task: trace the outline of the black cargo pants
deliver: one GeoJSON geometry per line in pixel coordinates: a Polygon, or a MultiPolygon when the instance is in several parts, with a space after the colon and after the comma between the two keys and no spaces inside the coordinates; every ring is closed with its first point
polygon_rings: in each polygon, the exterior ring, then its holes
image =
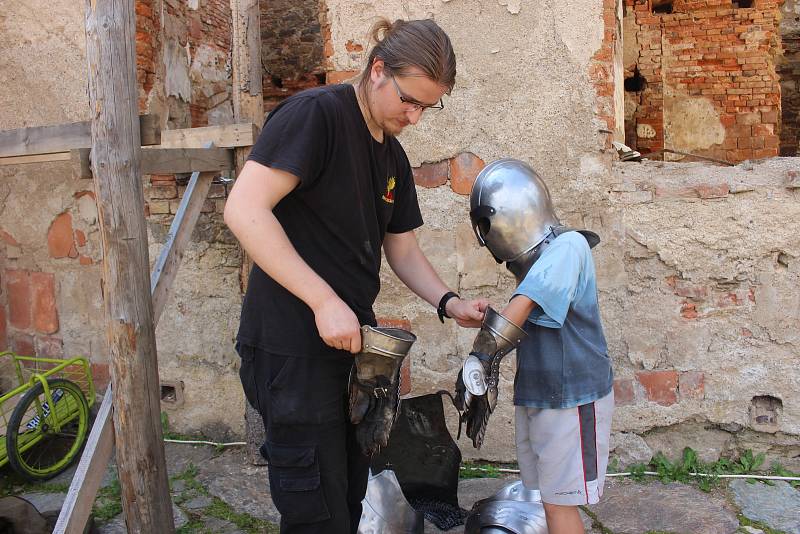
{"type": "Polygon", "coordinates": [[[272,499],[281,516],[280,530],[281,534],[319,533],[342,534],[356,533],[361,513],[361,503],[366,491],[370,458],[362,454],[355,440],[354,426],[349,422],[347,406],[347,382],[353,359],[349,355],[342,358],[313,358],[280,356],[245,345],[236,345],[241,358],[240,376],[247,401],[261,413],[266,432],[266,441],[260,449],[269,465],[269,483],[272,499]]]}

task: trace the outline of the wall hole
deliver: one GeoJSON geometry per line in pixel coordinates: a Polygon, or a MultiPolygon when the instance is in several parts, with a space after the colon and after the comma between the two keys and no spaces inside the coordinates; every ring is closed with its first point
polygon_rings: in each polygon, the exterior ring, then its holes
{"type": "Polygon", "coordinates": [[[165,406],[172,407],[178,407],[183,405],[184,399],[184,383],[181,381],[163,381],[162,379],[160,386],[160,395],[161,401],[165,406]]]}
{"type": "Polygon", "coordinates": [[[625,78],[624,83],[624,90],[628,92],[639,92],[643,91],[646,87],[647,83],[646,79],[641,75],[637,67],[636,67],[632,76],[625,78]]]}
{"type": "Polygon", "coordinates": [[[779,418],[783,410],[782,399],[768,395],[756,396],[751,399],[750,416],[750,422],[752,427],[756,430],[771,432],[779,431],[779,418]]]}
{"type": "Polygon", "coordinates": [[[669,14],[673,13],[673,0],[653,0],[652,5],[652,12],[655,14],[669,14]]]}
{"type": "Polygon", "coordinates": [[[732,4],[734,8],[749,8],[753,7],[753,0],[732,0],[732,4]]]}

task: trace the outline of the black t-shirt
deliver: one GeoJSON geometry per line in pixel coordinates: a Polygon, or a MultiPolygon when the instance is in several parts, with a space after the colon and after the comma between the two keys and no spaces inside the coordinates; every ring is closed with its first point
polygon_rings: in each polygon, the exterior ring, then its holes
{"type": "MultiPolygon", "coordinates": [[[[376,324],[372,306],[380,288],[381,247],[386,232],[401,233],[415,229],[422,224],[411,168],[404,150],[394,137],[386,135],[382,144],[371,136],[357,102],[354,87],[342,84],[307,90],[287,99],[270,113],[248,159],[261,164],[292,173],[300,179],[298,187],[281,200],[273,211],[298,253],[315,272],[322,277],[354,312],[362,324],[376,324]]],[[[244,300],[238,337],[239,342],[283,355],[315,357],[344,356],[344,352],[327,347],[319,336],[311,309],[254,265],[244,300]]]]}

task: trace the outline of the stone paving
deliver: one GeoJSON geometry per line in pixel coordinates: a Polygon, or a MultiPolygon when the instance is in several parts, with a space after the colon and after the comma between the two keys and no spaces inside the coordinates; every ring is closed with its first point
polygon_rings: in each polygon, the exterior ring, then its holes
{"type": "MultiPolygon", "coordinates": [[[[635,481],[629,478],[608,478],[602,501],[581,511],[587,534],[733,534],[737,533],[764,534],[800,534],[800,491],[784,481],[770,485],[737,479],[730,482],[721,481],[708,493],[700,491],[695,485],[676,483],[663,484],[656,480],[635,481]]],[[[243,449],[233,448],[220,452],[211,447],[167,443],[166,450],[177,533],[239,534],[277,531],[279,515],[269,497],[266,482],[266,468],[248,464],[243,449]]],[[[52,490],[69,482],[73,469],[48,483],[44,492],[29,486],[19,495],[31,502],[43,513],[56,514],[63,501],[64,493],[52,490]]],[[[515,477],[466,479],[459,483],[459,501],[468,510],[475,501],[490,496],[515,477]]],[[[104,521],[95,521],[93,532],[101,534],[125,534],[124,519],[119,514],[104,521]]],[[[112,465],[104,481],[105,507],[114,497],[114,470],[112,465]]],[[[439,534],[440,530],[426,521],[425,534],[439,534]]],[[[463,526],[449,530],[452,534],[463,532],[463,526]]]]}

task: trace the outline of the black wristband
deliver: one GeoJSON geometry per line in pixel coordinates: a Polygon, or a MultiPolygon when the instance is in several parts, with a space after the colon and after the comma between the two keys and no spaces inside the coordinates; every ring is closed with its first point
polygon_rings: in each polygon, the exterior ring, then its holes
{"type": "Polygon", "coordinates": [[[440,321],[444,323],[444,317],[451,318],[446,312],[446,305],[449,300],[453,298],[460,298],[459,295],[451,291],[449,291],[443,295],[439,302],[437,309],[437,313],[440,321]]]}

